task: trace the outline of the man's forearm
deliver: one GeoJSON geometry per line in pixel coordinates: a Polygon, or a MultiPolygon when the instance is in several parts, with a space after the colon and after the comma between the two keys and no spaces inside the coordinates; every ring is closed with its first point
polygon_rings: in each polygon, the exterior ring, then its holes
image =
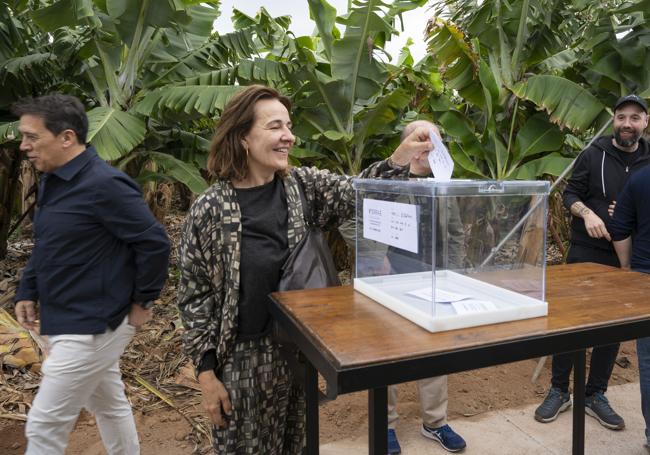
{"type": "Polygon", "coordinates": [[[577,201],[570,206],[570,210],[571,214],[577,217],[583,218],[583,219],[588,215],[594,213],[591,209],[586,206],[583,202],[579,201],[577,201]]]}
{"type": "Polygon", "coordinates": [[[613,244],[619,260],[621,268],[629,269],[631,264],[631,248],[632,244],[631,237],[626,237],[628,238],[618,241],[614,241],[613,244]]]}

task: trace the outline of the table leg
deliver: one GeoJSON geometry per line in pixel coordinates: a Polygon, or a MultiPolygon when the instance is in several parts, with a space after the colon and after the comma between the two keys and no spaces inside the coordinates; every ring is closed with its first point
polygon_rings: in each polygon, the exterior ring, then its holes
{"type": "Polygon", "coordinates": [[[573,352],[573,357],[574,361],[573,366],[574,375],[573,394],[573,455],[584,455],[585,437],[585,373],[586,363],[585,358],[586,354],[586,350],[581,350],[573,352]]]}
{"type": "Polygon", "coordinates": [[[369,412],[369,455],[385,455],[387,451],[387,386],[368,390],[369,412]]]}
{"type": "Polygon", "coordinates": [[[318,400],[319,391],[318,388],[318,372],[310,362],[306,362],[305,386],[306,398],[306,449],[305,453],[311,455],[318,455],[319,451],[319,423],[318,400]]]}

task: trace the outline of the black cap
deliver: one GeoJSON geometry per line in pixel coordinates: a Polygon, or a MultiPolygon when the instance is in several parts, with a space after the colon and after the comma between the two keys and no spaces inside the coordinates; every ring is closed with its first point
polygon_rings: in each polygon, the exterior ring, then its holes
{"type": "Polygon", "coordinates": [[[618,110],[622,105],[629,103],[634,103],[640,106],[648,114],[648,105],[646,101],[642,98],[634,94],[630,94],[619,98],[614,107],[614,111],[618,110]]]}

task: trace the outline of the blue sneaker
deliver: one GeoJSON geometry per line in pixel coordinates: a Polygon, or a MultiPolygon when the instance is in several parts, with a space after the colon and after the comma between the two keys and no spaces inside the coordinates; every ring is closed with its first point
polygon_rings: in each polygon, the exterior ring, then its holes
{"type": "Polygon", "coordinates": [[[391,455],[396,455],[401,454],[401,448],[399,443],[394,429],[388,429],[388,454],[391,455]]]}
{"type": "Polygon", "coordinates": [[[466,446],[466,441],[459,435],[448,425],[437,428],[431,428],[423,424],[421,431],[422,435],[428,438],[439,442],[444,449],[450,452],[461,452],[466,446]]]}

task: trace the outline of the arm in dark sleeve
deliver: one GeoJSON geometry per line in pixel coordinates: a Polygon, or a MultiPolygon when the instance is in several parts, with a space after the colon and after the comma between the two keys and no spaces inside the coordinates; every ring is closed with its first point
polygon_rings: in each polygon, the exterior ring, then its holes
{"type": "Polygon", "coordinates": [[[33,253],[25,267],[20,282],[14,301],[29,300],[34,301],[38,301],[38,294],[36,276],[33,264],[34,256],[33,253]]]}
{"type": "Polygon", "coordinates": [[[565,207],[569,210],[572,205],[576,202],[581,202],[586,199],[589,191],[589,162],[588,155],[585,151],[578,156],[575,163],[572,175],[569,180],[563,194],[563,200],[565,207]]]}
{"type": "Polygon", "coordinates": [[[115,175],[99,184],[96,205],[97,214],[106,229],[113,235],[127,244],[134,252],[136,270],[135,287],[133,297],[133,301],[144,301],[154,299],[158,297],[163,287],[167,277],[170,245],[166,232],[162,226],[155,218],[143,199],[139,188],[127,175],[115,175]]]}
{"type": "Polygon", "coordinates": [[[217,367],[216,349],[210,349],[204,353],[198,366],[196,369],[197,373],[200,373],[204,371],[213,370],[217,367]]]}
{"type": "Polygon", "coordinates": [[[609,231],[613,241],[618,241],[623,240],[630,236],[634,230],[637,222],[636,213],[636,209],[633,195],[635,191],[635,180],[633,176],[627,183],[618,198],[613,216],[610,222],[609,231]]]}

